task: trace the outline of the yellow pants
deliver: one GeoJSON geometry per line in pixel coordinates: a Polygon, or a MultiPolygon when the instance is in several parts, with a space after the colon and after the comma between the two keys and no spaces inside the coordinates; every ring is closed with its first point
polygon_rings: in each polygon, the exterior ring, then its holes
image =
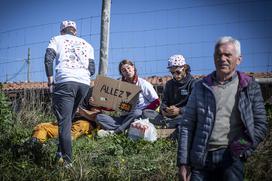
{"type": "MultiPolygon", "coordinates": [[[[38,139],[39,141],[43,143],[50,138],[57,138],[59,134],[58,133],[58,127],[57,123],[51,122],[47,122],[49,123],[41,123],[37,125],[34,129],[32,137],[34,137],[38,139]]],[[[74,140],[83,135],[91,134],[91,131],[94,129],[90,122],[86,120],[78,120],[72,123],[71,132],[72,140],[74,140]]]]}

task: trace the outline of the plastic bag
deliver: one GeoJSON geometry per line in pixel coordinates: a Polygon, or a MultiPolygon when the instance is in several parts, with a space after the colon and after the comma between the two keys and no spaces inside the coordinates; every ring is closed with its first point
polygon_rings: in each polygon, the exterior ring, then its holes
{"type": "Polygon", "coordinates": [[[136,119],[130,126],[128,134],[128,137],[134,140],[143,139],[147,141],[149,141],[153,142],[157,140],[157,132],[155,127],[151,122],[150,124],[149,119],[143,119],[139,118],[141,119],[136,119]]]}

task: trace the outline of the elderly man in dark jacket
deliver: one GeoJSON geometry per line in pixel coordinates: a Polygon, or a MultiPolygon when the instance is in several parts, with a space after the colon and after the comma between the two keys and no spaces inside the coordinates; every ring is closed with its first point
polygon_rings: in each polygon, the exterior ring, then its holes
{"type": "Polygon", "coordinates": [[[227,180],[231,181],[238,180],[243,180],[244,170],[244,162],[252,153],[264,138],[267,131],[267,125],[265,108],[260,88],[254,79],[236,70],[241,61],[241,57],[240,42],[232,37],[221,37],[215,45],[214,60],[216,71],[196,83],[192,93],[187,104],[185,112],[181,121],[177,159],[180,175],[183,180],[227,180]]]}

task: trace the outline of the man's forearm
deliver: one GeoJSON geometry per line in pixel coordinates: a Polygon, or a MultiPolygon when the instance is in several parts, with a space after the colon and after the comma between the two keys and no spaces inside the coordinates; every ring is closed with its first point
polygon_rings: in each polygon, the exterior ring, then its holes
{"type": "Polygon", "coordinates": [[[46,50],[44,62],[45,66],[46,73],[47,77],[49,77],[53,76],[53,62],[56,56],[56,54],[55,50],[51,48],[47,48],[46,50]]]}
{"type": "Polygon", "coordinates": [[[91,76],[95,74],[95,63],[93,59],[89,59],[89,65],[88,70],[89,68],[90,74],[91,76]]]}
{"type": "Polygon", "coordinates": [[[101,112],[101,111],[97,109],[93,110],[90,110],[90,111],[83,108],[79,107],[79,111],[80,115],[84,117],[89,120],[93,120],[98,113],[101,112]]]}

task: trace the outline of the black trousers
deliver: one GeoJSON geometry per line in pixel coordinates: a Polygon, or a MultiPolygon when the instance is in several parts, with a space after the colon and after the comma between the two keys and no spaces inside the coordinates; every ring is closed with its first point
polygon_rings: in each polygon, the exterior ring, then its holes
{"type": "Polygon", "coordinates": [[[74,82],[63,82],[65,83],[60,83],[55,85],[53,95],[53,110],[58,122],[59,132],[59,151],[61,151],[64,160],[68,162],[72,162],[72,146],[71,133],[72,119],[73,119],[77,109],[87,94],[89,90],[90,86],[89,86],[85,84],[74,82]]]}

